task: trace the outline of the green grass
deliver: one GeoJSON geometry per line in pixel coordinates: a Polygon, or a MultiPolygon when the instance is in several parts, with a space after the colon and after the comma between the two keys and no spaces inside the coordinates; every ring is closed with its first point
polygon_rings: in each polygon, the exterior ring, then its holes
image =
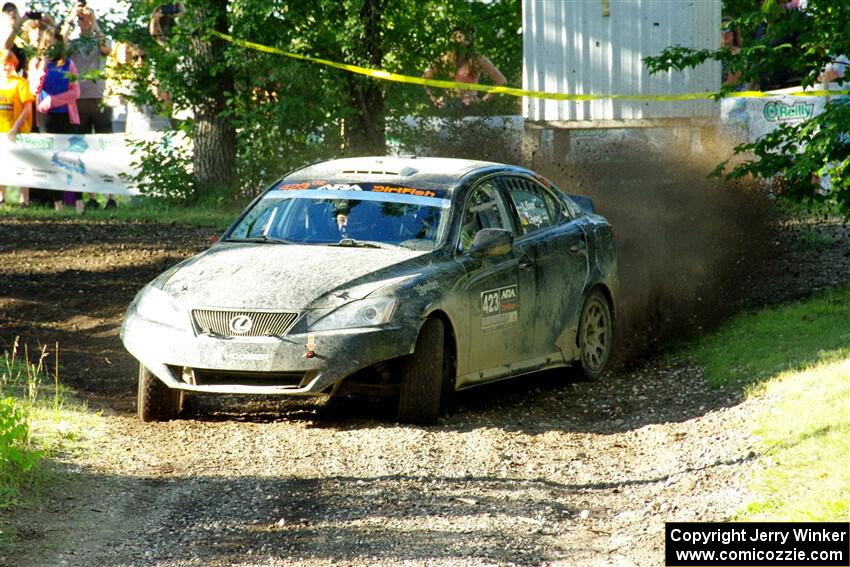
{"type": "Polygon", "coordinates": [[[850,517],[850,358],[841,361],[820,364],[804,370],[784,373],[770,380],[757,393],[771,402],[757,417],[753,424],[754,433],[758,436],[767,465],[759,468],[753,477],[752,488],[759,497],[747,505],[741,515],[747,520],[792,521],[848,521],[850,517]]]}
{"type": "Polygon", "coordinates": [[[850,519],[850,287],[842,287],[825,293],[807,301],[738,316],[681,354],[694,358],[705,368],[708,382],[716,386],[733,384],[744,388],[748,395],[759,399],[759,410],[749,425],[757,441],[757,450],[761,455],[751,481],[753,500],[745,504],[739,515],[745,520],[784,521],[822,520],[843,521],[850,519]]]}
{"type": "Polygon", "coordinates": [[[4,352],[0,361],[0,557],[13,545],[15,531],[12,512],[21,501],[37,499],[41,486],[51,478],[45,465],[46,460],[78,450],[81,442],[95,431],[100,418],[74,402],[58,381],[55,356],[44,346],[31,350],[16,339],[10,350],[4,352]]]}
{"type": "Polygon", "coordinates": [[[117,209],[107,210],[102,209],[106,199],[104,195],[98,195],[97,199],[101,205],[100,209],[87,211],[82,215],[77,214],[73,207],[66,207],[60,212],[47,207],[35,207],[23,208],[9,203],[18,203],[17,188],[7,188],[6,205],[0,208],[0,215],[15,218],[58,219],[83,219],[87,221],[111,221],[179,224],[203,227],[211,227],[221,230],[229,226],[247,202],[232,204],[203,203],[191,206],[175,205],[157,199],[120,197],[116,198],[118,205],[117,209]]]}
{"type": "Polygon", "coordinates": [[[801,370],[813,365],[838,361],[850,357],[850,286],[828,292],[810,300],[739,316],[730,321],[713,334],[698,341],[688,352],[704,366],[709,383],[715,386],[726,383],[753,384],[788,370],[801,370]]]}

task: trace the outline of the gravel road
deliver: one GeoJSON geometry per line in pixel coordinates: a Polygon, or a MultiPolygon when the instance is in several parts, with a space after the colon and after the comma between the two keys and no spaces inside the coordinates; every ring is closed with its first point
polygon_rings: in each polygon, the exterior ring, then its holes
{"type": "MultiPolygon", "coordinates": [[[[0,558],[0,564],[19,566],[86,566],[485,565],[662,565],[664,522],[726,520],[745,499],[747,470],[757,461],[745,424],[757,401],[745,400],[740,390],[709,390],[698,366],[646,356],[620,366],[594,382],[575,381],[565,372],[544,373],[463,393],[436,427],[395,425],[389,406],[361,401],[290,401],[229,397],[191,398],[187,415],[178,421],[145,425],[134,417],[135,365],[116,337],[123,309],[141,284],[175,261],[208,245],[210,231],[166,225],[0,220],[0,338],[9,343],[17,334],[30,343],[62,344],[63,380],[104,417],[87,441],[88,450],[63,456],[52,468],[59,473],[40,506],[14,511],[21,539],[13,555],[0,558]]],[[[848,280],[850,267],[846,226],[827,226],[817,252],[794,230],[778,232],[777,249],[806,252],[787,260],[768,278],[754,279],[749,305],[791,298],[848,280]]]]}

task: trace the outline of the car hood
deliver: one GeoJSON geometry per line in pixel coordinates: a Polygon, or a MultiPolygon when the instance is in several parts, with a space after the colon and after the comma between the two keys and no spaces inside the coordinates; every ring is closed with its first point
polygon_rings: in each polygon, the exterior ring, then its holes
{"type": "Polygon", "coordinates": [[[243,243],[233,244],[226,243],[214,247],[186,261],[164,281],[154,282],[172,297],[182,303],[203,307],[300,310],[306,308],[331,308],[366,296],[381,287],[407,277],[406,264],[419,262],[428,252],[406,250],[342,247],[243,243]]]}

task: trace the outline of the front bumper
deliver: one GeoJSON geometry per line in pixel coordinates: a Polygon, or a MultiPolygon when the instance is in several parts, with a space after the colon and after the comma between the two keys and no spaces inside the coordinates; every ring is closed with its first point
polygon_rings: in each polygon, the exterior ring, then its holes
{"type": "Polygon", "coordinates": [[[120,333],[126,349],[170,388],[208,393],[266,394],[297,396],[309,396],[335,393],[345,378],[362,369],[412,352],[418,330],[399,327],[361,328],[288,335],[281,337],[228,338],[193,334],[192,330],[182,330],[145,319],[134,313],[126,316],[120,333]],[[216,376],[215,380],[195,379],[203,376],[216,376]],[[314,353],[312,358],[307,358],[308,349],[314,353]],[[282,382],[276,378],[284,375],[287,379],[282,382]]]}

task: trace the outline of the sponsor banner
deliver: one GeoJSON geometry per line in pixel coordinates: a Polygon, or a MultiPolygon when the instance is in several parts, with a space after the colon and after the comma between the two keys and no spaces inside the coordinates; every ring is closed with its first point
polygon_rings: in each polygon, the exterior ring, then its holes
{"type": "Polygon", "coordinates": [[[284,192],[284,196],[296,195],[300,198],[392,202],[446,208],[450,207],[450,200],[445,198],[448,194],[446,190],[433,188],[410,187],[396,184],[364,182],[352,183],[330,183],[324,180],[286,180],[278,183],[273,189],[284,192]]]}
{"type": "MultiPolygon", "coordinates": [[[[138,190],[129,184],[128,177],[136,174],[138,170],[130,164],[136,160],[124,134],[67,135],[63,134],[20,134],[13,143],[4,136],[0,137],[0,155],[2,159],[0,170],[0,185],[32,187],[68,191],[102,193],[118,195],[138,195],[138,190]]],[[[144,136],[158,137],[158,133],[144,136]]]]}
{"type": "Polygon", "coordinates": [[[364,182],[358,183],[339,183],[335,184],[322,180],[297,181],[287,180],[279,183],[274,189],[285,191],[303,191],[307,190],[328,191],[367,191],[424,197],[444,197],[446,192],[440,189],[439,196],[437,190],[393,184],[364,182]]]}
{"type": "Polygon", "coordinates": [[[748,142],[753,142],[784,124],[798,124],[815,116],[822,113],[829,98],[822,96],[809,96],[803,97],[785,93],[769,100],[763,99],[726,98],[721,100],[721,121],[727,126],[739,131],[741,136],[748,142]]]}

